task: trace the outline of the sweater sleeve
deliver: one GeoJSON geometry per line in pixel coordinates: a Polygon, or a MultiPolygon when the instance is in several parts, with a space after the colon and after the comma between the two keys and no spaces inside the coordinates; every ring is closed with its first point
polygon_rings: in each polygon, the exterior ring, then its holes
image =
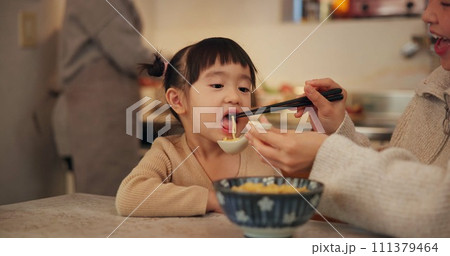
{"type": "Polygon", "coordinates": [[[325,183],[325,189],[318,210],[324,214],[375,232],[393,236],[406,237],[450,237],[450,173],[450,160],[445,168],[420,163],[414,155],[406,150],[398,148],[392,148],[379,152],[358,145],[341,135],[331,135],[323,144],[319,150],[311,173],[310,178],[325,183]]]}
{"type": "Polygon", "coordinates": [[[116,202],[116,208],[119,214],[125,216],[146,216],[150,217],[157,216],[187,216],[202,215],[206,213],[206,209],[209,191],[207,188],[195,185],[189,186],[183,186],[172,183],[172,174],[178,171],[183,172],[187,172],[186,163],[182,163],[183,159],[178,160],[174,157],[175,151],[172,144],[167,143],[163,144],[160,139],[157,139],[142,160],[122,182],[117,193],[116,202]]]}
{"type": "Polygon", "coordinates": [[[368,147],[370,146],[370,142],[368,138],[362,134],[356,132],[354,124],[346,111],[345,115],[344,120],[336,131],[335,134],[339,134],[348,138],[354,142],[355,143],[361,146],[368,147]]]}

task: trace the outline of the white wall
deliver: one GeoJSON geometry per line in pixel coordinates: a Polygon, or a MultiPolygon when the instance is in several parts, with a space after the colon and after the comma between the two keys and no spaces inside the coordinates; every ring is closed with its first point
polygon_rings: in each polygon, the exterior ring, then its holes
{"type": "Polygon", "coordinates": [[[1,58],[0,65],[0,185],[0,204],[11,203],[64,193],[65,177],[61,167],[61,163],[57,157],[50,124],[50,116],[54,102],[53,98],[49,95],[49,89],[56,85],[56,57],[57,41],[56,34],[62,11],[61,0],[17,0],[13,1],[1,1],[0,6],[0,29],[2,33],[0,41],[1,58]],[[33,11],[37,13],[38,35],[38,47],[30,49],[21,49],[18,44],[18,16],[19,10],[33,11]]]}
{"type": "MultiPolygon", "coordinates": [[[[267,81],[270,86],[277,86],[285,81],[300,86],[308,79],[322,77],[331,77],[350,90],[375,90],[412,88],[431,71],[430,58],[425,51],[410,59],[404,59],[400,54],[400,47],[408,41],[413,34],[425,34],[425,26],[419,17],[414,18],[400,18],[352,20],[335,20],[324,23],[267,81]]],[[[282,1],[270,0],[230,0],[226,1],[196,0],[183,1],[175,0],[136,0],[144,21],[144,34],[151,43],[165,55],[170,55],[188,44],[195,42],[207,37],[218,36],[230,37],[242,45],[250,55],[259,69],[259,75],[262,80],[296,48],[319,23],[315,22],[297,24],[282,22],[282,1]]]]}

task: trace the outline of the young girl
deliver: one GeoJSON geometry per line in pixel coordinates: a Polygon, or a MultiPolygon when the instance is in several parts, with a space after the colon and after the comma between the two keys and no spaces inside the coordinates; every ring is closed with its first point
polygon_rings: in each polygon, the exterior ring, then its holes
{"type": "MultiPolygon", "coordinates": [[[[244,176],[275,175],[274,171],[270,166],[260,162],[257,154],[250,146],[240,154],[233,155],[225,154],[216,142],[226,137],[231,137],[231,128],[226,117],[230,111],[241,112],[243,107],[251,107],[251,91],[255,84],[255,67],[248,55],[236,42],[225,38],[209,38],[184,48],[175,54],[167,67],[164,77],[165,96],[172,112],[184,127],[185,134],[157,138],[142,160],[122,182],[117,193],[116,206],[119,214],[127,216],[132,213],[132,216],[184,216],[201,215],[211,211],[221,211],[213,190],[212,182],[220,179],[244,176]],[[195,108],[200,109],[202,107],[218,110],[224,110],[195,116],[195,108]],[[218,114],[222,121],[220,128],[206,128],[205,123],[214,123],[218,114]],[[196,123],[201,124],[199,133],[195,128],[196,123]]],[[[165,64],[157,57],[154,63],[144,66],[151,76],[163,76],[165,64]]],[[[241,118],[235,123],[238,135],[244,128],[248,120],[241,118]]]]}
{"type": "Polygon", "coordinates": [[[399,121],[391,141],[391,147],[380,152],[370,149],[368,139],[355,132],[354,126],[345,111],[344,102],[329,103],[314,89],[325,90],[341,86],[329,79],[320,79],[307,82],[305,89],[306,95],[318,109],[319,117],[323,126],[330,136],[316,133],[292,134],[280,134],[272,131],[262,135],[251,131],[247,135],[256,149],[277,167],[289,172],[300,172],[311,169],[310,178],[325,183],[325,188],[318,211],[326,215],[375,232],[392,236],[411,237],[450,237],[450,145],[450,0],[430,0],[422,18],[429,26],[430,33],[438,38],[434,49],[440,57],[441,65],[417,88],[415,96],[399,121]]]}

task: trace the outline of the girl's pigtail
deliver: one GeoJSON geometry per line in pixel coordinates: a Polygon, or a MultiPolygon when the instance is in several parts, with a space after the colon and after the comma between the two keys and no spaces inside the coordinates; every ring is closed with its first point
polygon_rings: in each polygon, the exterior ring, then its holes
{"type": "Polygon", "coordinates": [[[143,63],[139,64],[139,68],[141,73],[145,71],[149,74],[148,75],[155,77],[160,77],[164,75],[166,67],[166,65],[164,61],[162,61],[161,56],[157,54],[155,54],[155,59],[153,63],[151,64],[143,63]]]}

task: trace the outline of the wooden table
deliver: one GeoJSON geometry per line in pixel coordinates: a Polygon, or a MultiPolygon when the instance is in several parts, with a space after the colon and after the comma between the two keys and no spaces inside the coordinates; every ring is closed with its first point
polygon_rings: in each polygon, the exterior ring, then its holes
{"type": "MultiPolygon", "coordinates": [[[[110,237],[243,237],[243,232],[226,218],[223,214],[211,213],[204,216],[194,217],[146,218],[136,217],[125,218],[117,214],[114,203],[115,198],[113,197],[85,194],[71,194],[20,203],[0,206],[0,237],[107,237],[117,228],[117,230],[110,237]],[[118,227],[123,222],[122,226],[118,227]]],[[[338,233],[325,222],[311,220],[295,230],[294,237],[340,237],[338,233]]],[[[345,237],[379,237],[379,236],[349,225],[340,223],[333,223],[334,227],[345,237]]]]}

